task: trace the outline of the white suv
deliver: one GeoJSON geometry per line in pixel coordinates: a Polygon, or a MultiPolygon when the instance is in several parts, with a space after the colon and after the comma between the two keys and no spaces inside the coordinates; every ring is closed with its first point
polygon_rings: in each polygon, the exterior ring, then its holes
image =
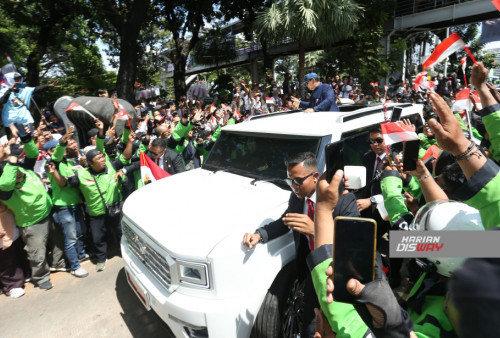
{"type": "MultiPolygon", "coordinates": [[[[344,152],[348,152],[350,165],[362,165],[361,157],[368,149],[368,128],[384,121],[384,114],[382,105],[371,105],[366,107],[348,106],[349,111],[304,113],[300,112],[278,113],[256,117],[247,122],[225,127],[202,167],[164,179],[144,187],[133,193],[124,203],[122,253],[129,283],[147,309],[153,309],[168,325],[176,337],[260,337],[295,336],[300,328],[302,293],[296,279],[294,260],[295,253],[292,232],[249,250],[241,244],[243,235],[280,217],[286,208],[291,190],[281,180],[287,176],[284,161],[289,155],[310,150],[318,156],[318,168],[325,168],[324,146],[333,142],[344,141],[344,152]]],[[[402,117],[409,118],[418,126],[422,126],[422,105],[396,105],[402,108],[402,117]]],[[[389,105],[388,112],[389,116],[395,105],[389,105]]]]}

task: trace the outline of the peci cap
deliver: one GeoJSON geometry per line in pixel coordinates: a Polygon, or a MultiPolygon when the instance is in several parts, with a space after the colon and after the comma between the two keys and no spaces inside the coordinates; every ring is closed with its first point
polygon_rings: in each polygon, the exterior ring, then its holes
{"type": "Polygon", "coordinates": [[[47,142],[43,145],[43,150],[46,151],[50,150],[50,149],[54,148],[58,145],[59,141],[55,140],[51,140],[47,142]]]}
{"type": "Polygon", "coordinates": [[[315,73],[309,73],[305,76],[305,81],[300,85],[304,86],[309,80],[313,79],[318,78],[318,75],[315,73]]]}

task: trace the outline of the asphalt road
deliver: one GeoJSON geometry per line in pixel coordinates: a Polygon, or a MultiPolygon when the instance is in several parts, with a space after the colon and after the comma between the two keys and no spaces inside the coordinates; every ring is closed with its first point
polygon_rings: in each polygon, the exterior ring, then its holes
{"type": "Polygon", "coordinates": [[[94,264],[88,261],[81,264],[89,272],[89,276],[82,279],[76,278],[69,273],[59,272],[51,274],[51,281],[54,286],[51,290],[45,291],[35,288],[30,282],[25,285],[26,294],[22,298],[14,299],[0,294],[0,337],[136,337],[170,337],[171,333],[168,328],[154,312],[145,309],[127,283],[122,258],[114,257],[107,262],[105,271],[97,273],[94,264]]]}

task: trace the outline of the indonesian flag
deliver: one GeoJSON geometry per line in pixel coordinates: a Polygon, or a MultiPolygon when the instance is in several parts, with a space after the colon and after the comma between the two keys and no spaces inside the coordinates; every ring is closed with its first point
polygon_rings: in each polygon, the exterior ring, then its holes
{"type": "Polygon", "coordinates": [[[371,81],[370,85],[373,87],[378,87],[378,82],[372,83],[371,81]]]}
{"type": "Polygon", "coordinates": [[[386,145],[390,145],[401,142],[413,140],[417,140],[419,139],[417,135],[410,126],[405,125],[400,121],[395,122],[391,122],[380,124],[384,140],[386,145]]]}
{"type": "Polygon", "coordinates": [[[141,179],[143,186],[172,175],[162,169],[150,158],[143,152],[140,152],[140,159],[141,179]]]}
{"type": "Polygon", "coordinates": [[[432,158],[437,159],[440,155],[442,151],[443,150],[436,145],[431,145],[427,150],[421,160],[425,162],[427,160],[432,158]]]}
{"type": "Polygon", "coordinates": [[[428,81],[427,75],[427,71],[424,71],[419,73],[415,79],[414,84],[414,90],[419,91],[422,89],[426,89],[432,91],[432,90],[435,85],[436,84],[432,81],[428,81]]]}
{"type": "Polygon", "coordinates": [[[266,97],[266,104],[274,104],[274,99],[271,97],[266,97]]]}
{"type": "Polygon", "coordinates": [[[465,55],[464,57],[460,59],[462,66],[463,73],[465,76],[466,64],[467,58],[465,55]]]}
{"type": "Polygon", "coordinates": [[[455,52],[465,47],[465,43],[456,32],[452,32],[448,38],[447,38],[437,46],[427,60],[424,62],[423,66],[424,70],[429,68],[436,63],[442,61],[455,52]]]}
{"type": "Polygon", "coordinates": [[[388,87],[389,86],[385,85],[384,86],[385,93],[387,93],[388,89],[388,87]]]}
{"type": "Polygon", "coordinates": [[[72,102],[65,111],[80,111],[84,112],[89,115],[94,119],[96,119],[96,117],[86,109],[77,103],[76,102],[72,102]]]}
{"type": "Polygon", "coordinates": [[[248,84],[244,81],[240,81],[240,85],[241,83],[244,87],[245,86],[248,84]]]}
{"type": "Polygon", "coordinates": [[[479,96],[477,92],[471,92],[470,89],[466,88],[456,94],[455,101],[452,107],[452,111],[458,111],[463,110],[472,111],[473,107],[472,100],[471,102],[470,95],[472,94],[474,101],[476,104],[477,109],[481,109],[482,108],[481,103],[479,96]]]}
{"type": "Polygon", "coordinates": [[[128,120],[129,117],[128,116],[127,112],[121,104],[120,104],[115,100],[113,100],[113,105],[118,112],[114,115],[116,120],[128,120]]]}
{"type": "Polygon", "coordinates": [[[500,10],[500,0],[493,0],[492,3],[497,9],[499,12],[500,10]]]}

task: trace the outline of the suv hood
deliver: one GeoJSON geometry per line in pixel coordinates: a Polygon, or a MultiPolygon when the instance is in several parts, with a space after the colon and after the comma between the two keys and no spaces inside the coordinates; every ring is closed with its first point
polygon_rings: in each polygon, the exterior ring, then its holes
{"type": "Polygon", "coordinates": [[[290,194],[289,191],[267,182],[257,182],[255,186],[250,183],[253,179],[239,175],[225,172],[214,173],[203,169],[197,169],[160,180],[139,189],[129,196],[123,206],[123,214],[172,256],[190,259],[205,259],[216,245],[226,237],[237,234],[242,238],[245,232],[252,232],[257,228],[270,222],[269,217],[271,210],[279,210],[280,213],[272,216],[275,220],[285,211],[290,194]]]}

